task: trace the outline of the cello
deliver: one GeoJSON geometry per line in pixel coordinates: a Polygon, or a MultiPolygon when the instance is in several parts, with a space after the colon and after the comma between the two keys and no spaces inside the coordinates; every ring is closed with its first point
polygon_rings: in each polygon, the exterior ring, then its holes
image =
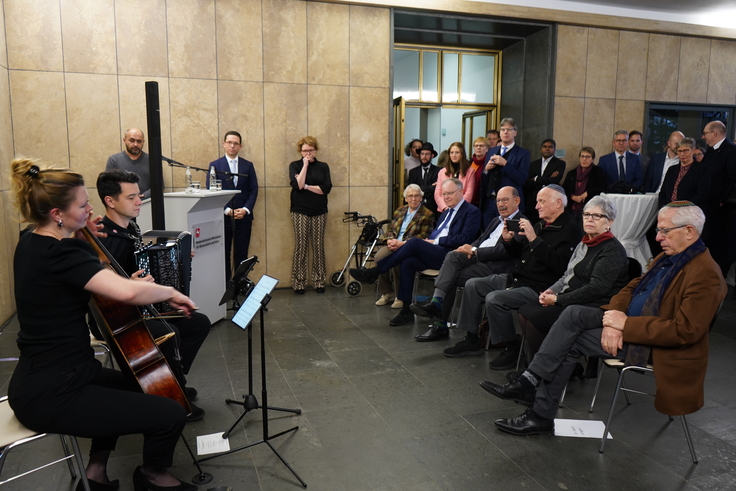
{"type": "MultiPolygon", "coordinates": [[[[93,294],[90,303],[90,310],[106,342],[111,348],[121,370],[129,372],[136,380],[144,393],[166,397],[175,400],[190,414],[191,408],[182,388],[169,365],[149,331],[138,308],[97,294],[93,294]]],[[[104,266],[117,274],[128,277],[124,270],[102,244],[92,231],[85,227],[80,230],[83,237],[91,246],[104,266]]],[[[148,310],[154,312],[153,306],[147,305],[148,310]]]]}

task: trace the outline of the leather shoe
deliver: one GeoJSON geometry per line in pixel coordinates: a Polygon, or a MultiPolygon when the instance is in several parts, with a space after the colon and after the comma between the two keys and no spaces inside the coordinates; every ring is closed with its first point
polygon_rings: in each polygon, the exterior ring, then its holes
{"type": "Polygon", "coordinates": [[[415,339],[420,342],[428,342],[440,340],[449,337],[449,329],[445,326],[436,323],[431,325],[429,329],[424,333],[415,335],[415,339]]]}
{"type": "Polygon", "coordinates": [[[433,317],[441,318],[442,314],[441,309],[438,308],[436,303],[432,302],[430,299],[420,303],[412,303],[410,306],[411,311],[415,314],[421,317],[428,318],[435,318],[433,317]]]}
{"type": "Polygon", "coordinates": [[[402,308],[398,315],[391,319],[389,323],[392,326],[399,326],[408,323],[414,319],[414,315],[408,310],[402,308]]]}
{"type": "Polygon", "coordinates": [[[489,363],[489,367],[494,370],[507,370],[515,367],[517,363],[519,355],[519,349],[521,348],[515,349],[507,345],[506,349],[499,354],[496,358],[489,363]]]}
{"type": "Polygon", "coordinates": [[[190,402],[196,400],[198,396],[198,392],[195,388],[186,386],[184,388],[184,392],[186,397],[190,402]]]}
{"type": "Polygon", "coordinates": [[[535,414],[531,409],[527,409],[523,414],[517,417],[508,419],[504,418],[495,420],[494,424],[502,431],[516,435],[522,436],[535,435],[553,435],[555,426],[553,420],[544,419],[535,414]]]}
{"type": "MultiPolygon", "coordinates": [[[[104,484],[93,480],[87,479],[90,491],[117,491],[119,488],[119,481],[118,479],[111,481],[107,484],[104,484]]],[[[76,487],[76,491],[84,491],[84,487],[81,478],[76,487]]]]}
{"type": "Polygon", "coordinates": [[[203,419],[205,413],[204,409],[197,406],[190,402],[190,406],[192,411],[187,417],[186,420],[188,422],[194,422],[203,419]]]}
{"type": "Polygon", "coordinates": [[[364,267],[358,268],[360,269],[354,268],[349,269],[349,272],[352,278],[362,283],[371,284],[375,283],[378,278],[380,274],[379,268],[375,267],[368,269],[364,267]]]}
{"type": "Polygon", "coordinates": [[[518,380],[503,385],[499,385],[488,381],[484,381],[480,383],[481,387],[488,392],[504,400],[512,400],[517,403],[524,404],[528,406],[533,405],[536,391],[533,389],[525,389],[518,380]]]}

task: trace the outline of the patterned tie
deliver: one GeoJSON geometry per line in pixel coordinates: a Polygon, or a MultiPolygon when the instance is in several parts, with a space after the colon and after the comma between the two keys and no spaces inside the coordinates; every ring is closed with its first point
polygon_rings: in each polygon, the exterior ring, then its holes
{"type": "Polygon", "coordinates": [[[624,160],[623,161],[624,157],[622,154],[620,157],[619,155],[619,180],[624,181],[625,181],[625,177],[624,160]]]}
{"type": "Polygon", "coordinates": [[[503,146],[501,150],[501,151],[500,155],[502,156],[506,155],[505,154],[508,150],[508,148],[504,146],[503,146]]]}
{"type": "Polygon", "coordinates": [[[430,236],[430,239],[434,240],[439,235],[449,222],[453,214],[454,210],[453,208],[450,208],[445,219],[438,228],[434,230],[430,236]]]}

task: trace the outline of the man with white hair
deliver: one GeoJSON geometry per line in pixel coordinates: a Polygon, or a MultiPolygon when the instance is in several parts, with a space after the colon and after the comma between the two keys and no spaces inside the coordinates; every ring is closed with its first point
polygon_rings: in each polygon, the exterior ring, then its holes
{"type": "Polygon", "coordinates": [[[552,434],[559,400],[580,356],[625,358],[628,364],[642,366],[649,362],[653,363],[657,389],[655,409],[670,416],[691,414],[704,405],[704,382],[708,359],[708,336],[710,323],[727,292],[727,287],[719,268],[700,238],[705,220],[702,210],[690,202],[680,201],[668,204],[658,212],[657,237],[663,250],[643,277],[633,280],[604,306],[600,308],[575,305],[567,307],[554,325],[527,370],[514,381],[503,385],[482,381],[481,388],[500,398],[511,400],[530,406],[520,417],[496,419],[495,424],[500,430],[517,435],[552,434]]]}
{"type": "Polygon", "coordinates": [[[566,212],[567,199],[562,186],[554,184],[543,188],[538,192],[536,208],[541,219],[533,226],[526,217],[519,220],[519,234],[523,240],[514,240],[515,232],[509,230],[506,221],[501,236],[507,254],[517,260],[513,273],[492,275],[468,280],[465,285],[457,324],[457,328],[468,332],[465,339],[456,345],[445,350],[445,356],[454,357],[483,354],[483,349],[478,338],[478,328],[485,308],[488,319],[490,337],[493,344],[506,343],[506,349],[489,364],[492,369],[505,370],[515,366],[521,346],[516,333],[511,311],[531,302],[538,301],[539,294],[563,275],[574,250],[583,235],[580,225],[570,213],[566,212]]]}

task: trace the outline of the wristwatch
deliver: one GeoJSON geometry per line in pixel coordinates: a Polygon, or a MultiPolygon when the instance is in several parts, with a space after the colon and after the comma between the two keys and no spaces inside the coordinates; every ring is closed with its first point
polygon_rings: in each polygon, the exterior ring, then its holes
{"type": "Polygon", "coordinates": [[[471,253],[474,255],[476,255],[477,251],[478,248],[474,246],[474,247],[471,248],[471,253]]]}

